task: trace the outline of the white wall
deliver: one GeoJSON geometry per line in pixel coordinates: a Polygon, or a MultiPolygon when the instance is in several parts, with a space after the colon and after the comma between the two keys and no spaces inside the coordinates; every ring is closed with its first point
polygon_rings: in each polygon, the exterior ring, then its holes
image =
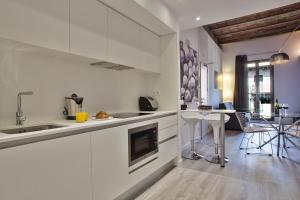
{"type": "Polygon", "coordinates": [[[219,90],[215,88],[215,82],[214,71],[216,71],[220,73],[222,72],[222,52],[220,48],[218,46],[211,38],[212,37],[208,37],[208,59],[207,63],[213,63],[209,65],[209,75],[210,73],[209,81],[209,95],[210,99],[209,100],[210,104],[216,108],[220,107],[219,106],[219,104],[222,98],[222,92],[219,90]]]}
{"type": "Polygon", "coordinates": [[[169,110],[177,110],[178,106],[179,94],[179,63],[178,56],[179,46],[177,34],[176,33],[167,35],[161,37],[161,74],[159,75],[153,74],[149,76],[147,86],[151,87],[146,89],[151,92],[152,92],[152,96],[156,97],[159,100],[161,108],[169,110]]]}
{"type": "MultiPolygon", "coordinates": [[[[221,51],[217,44],[216,44],[202,27],[183,31],[180,32],[180,40],[184,41],[188,39],[191,43],[192,48],[198,51],[199,58],[200,62],[207,63],[213,63],[208,65],[209,71],[209,78],[208,76],[209,82],[208,86],[209,88],[209,95],[208,104],[218,108],[221,98],[221,92],[215,89],[214,84],[214,71],[221,72],[221,64],[222,62],[221,51]]],[[[187,126],[182,122],[181,135],[182,143],[183,147],[189,143],[189,131],[187,126]]],[[[205,123],[203,123],[203,134],[206,134],[208,130],[208,125],[205,123]]],[[[199,137],[199,133],[200,129],[199,130],[199,126],[196,131],[196,137],[199,137]]]]}
{"type": "MultiPolygon", "coordinates": [[[[284,34],[278,36],[268,37],[250,40],[242,42],[227,44],[223,45],[224,49],[223,58],[223,63],[222,63],[224,75],[223,78],[223,92],[224,101],[233,101],[234,78],[235,70],[235,56],[242,54],[250,55],[255,54],[259,54],[261,55],[248,56],[248,60],[267,59],[273,54],[271,53],[263,53],[266,52],[278,51],[286,38],[288,37],[288,34],[284,34]]],[[[286,64],[282,65],[278,65],[274,67],[274,80],[275,98],[279,98],[278,99],[280,103],[288,103],[290,108],[290,112],[300,112],[300,92],[296,89],[300,84],[300,63],[299,59],[300,51],[300,32],[295,32],[292,36],[287,43],[283,51],[287,53],[290,57],[290,62],[286,64]]]]}
{"type": "Polygon", "coordinates": [[[34,96],[24,96],[23,101],[24,112],[27,117],[27,123],[37,120],[39,121],[56,120],[63,118],[64,97],[76,93],[84,98],[84,103],[83,107],[88,111],[94,113],[101,110],[108,111],[133,110],[138,110],[138,97],[141,95],[152,95],[152,90],[151,79],[152,75],[133,70],[118,72],[88,65],[93,61],[77,57],[69,56],[60,56],[42,53],[35,51],[18,51],[12,48],[5,48],[0,46],[0,89],[1,93],[0,104],[0,126],[12,125],[15,124],[15,114],[17,107],[17,93],[20,91],[34,91],[34,96]]]}
{"type": "Polygon", "coordinates": [[[209,69],[209,96],[208,103],[213,106],[218,108],[221,98],[222,94],[221,94],[220,90],[215,89],[214,82],[214,71],[221,72],[222,68],[221,66],[222,62],[222,52],[220,48],[218,46],[211,38],[207,33],[201,26],[200,28],[198,28],[182,31],[180,33],[180,40],[184,41],[188,39],[191,43],[192,48],[193,48],[198,51],[199,58],[200,62],[205,63],[212,63],[208,65],[209,69]]]}

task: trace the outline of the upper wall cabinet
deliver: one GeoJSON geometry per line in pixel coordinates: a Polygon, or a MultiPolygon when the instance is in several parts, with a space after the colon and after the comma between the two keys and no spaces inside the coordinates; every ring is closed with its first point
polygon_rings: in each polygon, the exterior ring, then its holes
{"type": "Polygon", "coordinates": [[[153,72],[159,73],[160,71],[160,37],[156,35],[148,30],[142,27],[141,28],[141,38],[142,58],[142,67],[146,70],[153,72]]]}
{"type": "Polygon", "coordinates": [[[141,58],[142,54],[140,48],[141,50],[141,45],[140,40],[141,42],[140,26],[134,22],[115,11],[109,8],[108,19],[108,24],[109,46],[108,51],[109,61],[116,63],[139,68],[141,65],[141,58]]]}
{"type": "Polygon", "coordinates": [[[64,51],[69,51],[69,0],[1,0],[0,11],[0,37],[1,37],[27,43],[29,44],[52,49],[64,51]]]}
{"type": "Polygon", "coordinates": [[[97,0],[1,0],[0,11],[0,37],[17,41],[33,45],[70,53],[82,56],[129,66],[146,71],[160,73],[160,37],[151,32],[118,12],[109,8],[97,0]]]}
{"type": "Polygon", "coordinates": [[[97,0],[70,0],[70,52],[76,54],[84,56],[102,60],[106,60],[107,58],[108,39],[107,38],[107,22],[108,8],[97,0]]]}

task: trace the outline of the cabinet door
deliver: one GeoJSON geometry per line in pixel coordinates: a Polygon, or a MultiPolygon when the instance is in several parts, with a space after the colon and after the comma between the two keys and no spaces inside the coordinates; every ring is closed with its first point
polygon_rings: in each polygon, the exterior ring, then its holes
{"type": "Polygon", "coordinates": [[[1,0],[0,13],[0,37],[14,40],[38,46],[67,52],[69,49],[69,0],[1,0]]]}
{"type": "Polygon", "coordinates": [[[0,150],[0,199],[3,200],[64,200],[92,200],[92,194],[91,187],[90,134],[82,134],[80,135],[72,136],[56,139],[0,150]]]}
{"type": "Polygon", "coordinates": [[[159,161],[160,167],[164,165],[173,159],[175,159],[177,156],[177,150],[178,142],[177,137],[172,139],[171,139],[159,145],[159,161]]]}
{"type": "Polygon", "coordinates": [[[134,22],[111,9],[109,9],[108,22],[109,47],[108,50],[109,60],[115,63],[133,67],[140,68],[141,62],[141,55],[142,57],[141,48],[141,43],[140,45],[141,37],[141,30],[139,25],[134,22]]]}
{"type": "Polygon", "coordinates": [[[98,59],[102,60],[106,60],[107,58],[108,39],[107,38],[107,22],[108,8],[103,4],[96,0],[70,0],[70,52],[76,54],[84,56],[98,59]]]}
{"type": "Polygon", "coordinates": [[[141,37],[142,37],[141,41],[142,49],[142,66],[145,70],[154,72],[159,73],[160,71],[160,37],[156,35],[148,30],[142,27],[141,28],[141,33],[142,31],[141,37]]]}
{"type": "Polygon", "coordinates": [[[114,199],[119,195],[127,190],[129,186],[127,185],[128,177],[128,139],[127,128],[123,126],[92,132],[92,170],[93,178],[94,194],[95,200],[114,199]]]}

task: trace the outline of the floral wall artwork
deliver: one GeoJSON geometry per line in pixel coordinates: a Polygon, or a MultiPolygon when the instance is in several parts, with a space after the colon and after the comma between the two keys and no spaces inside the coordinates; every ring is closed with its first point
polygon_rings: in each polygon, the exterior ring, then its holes
{"type": "Polygon", "coordinates": [[[198,101],[199,93],[198,89],[199,83],[199,69],[198,52],[192,48],[189,40],[184,40],[186,41],[180,41],[180,75],[181,87],[180,91],[181,95],[181,99],[184,99],[185,102],[189,102],[198,101]]]}

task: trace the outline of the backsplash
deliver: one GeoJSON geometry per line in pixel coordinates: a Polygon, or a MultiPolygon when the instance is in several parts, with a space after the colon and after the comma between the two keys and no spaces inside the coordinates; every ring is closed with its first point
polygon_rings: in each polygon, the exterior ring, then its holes
{"type": "Polygon", "coordinates": [[[3,48],[0,47],[0,89],[1,93],[0,104],[0,126],[13,125],[15,122],[15,114],[17,107],[17,93],[20,91],[33,91],[35,95],[29,96],[24,96],[23,101],[24,112],[27,117],[27,122],[63,119],[62,113],[64,105],[64,97],[76,93],[84,98],[83,107],[88,111],[93,113],[101,110],[107,111],[138,110],[138,96],[151,94],[152,89],[151,83],[153,78],[151,74],[147,74],[136,70],[128,70],[120,72],[104,69],[94,66],[90,66],[91,61],[85,59],[59,56],[32,51],[17,51],[13,49],[3,48]]]}

